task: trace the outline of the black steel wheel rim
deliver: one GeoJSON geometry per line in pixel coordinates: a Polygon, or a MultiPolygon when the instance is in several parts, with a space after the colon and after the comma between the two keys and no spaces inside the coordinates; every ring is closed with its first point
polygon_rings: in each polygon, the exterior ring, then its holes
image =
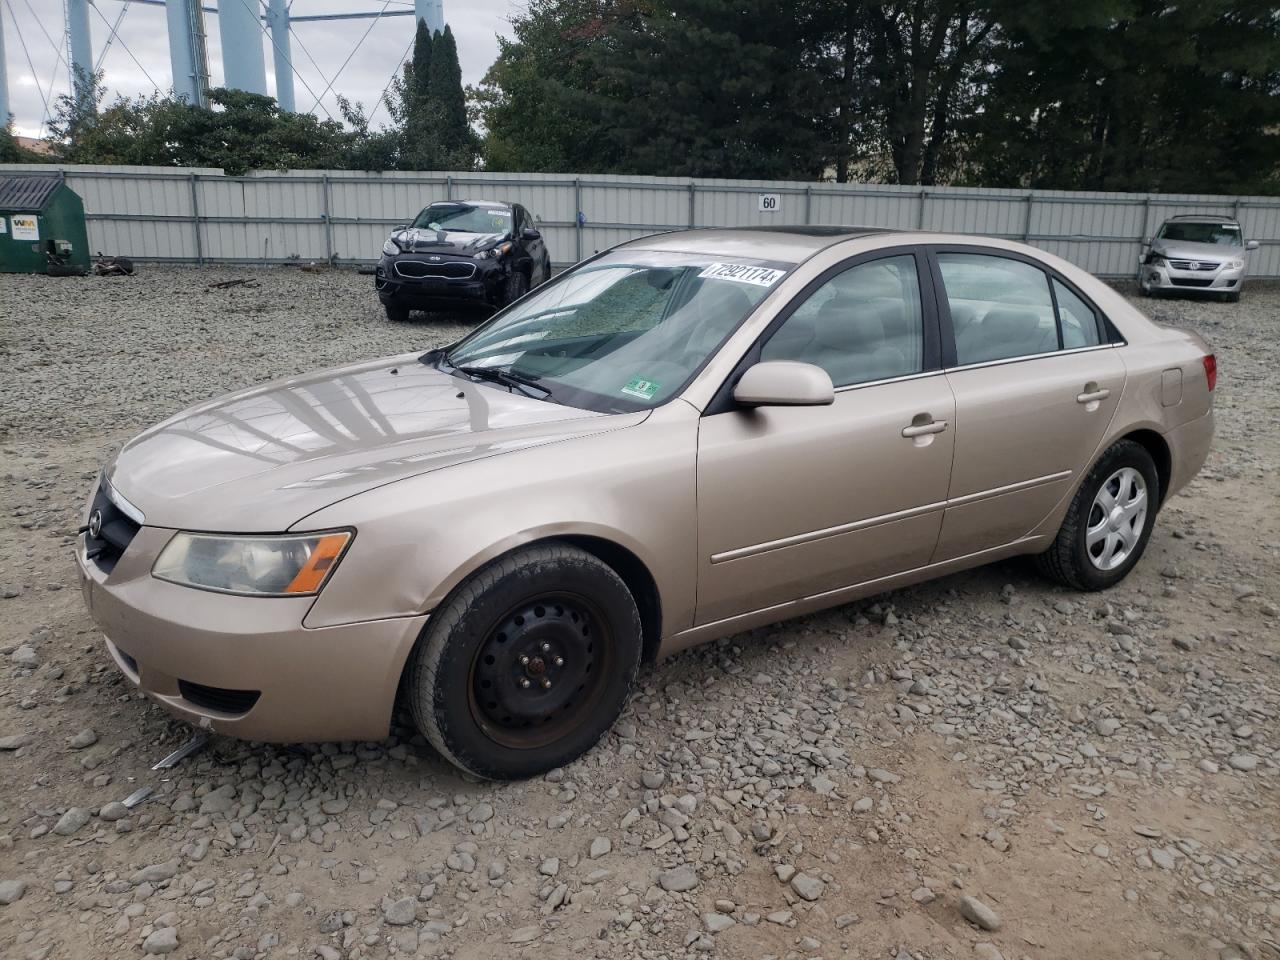
{"type": "Polygon", "coordinates": [[[473,658],[468,689],[473,718],[488,737],[499,744],[516,749],[532,749],[554,743],[578,727],[595,709],[608,676],[613,643],[606,620],[595,603],[574,593],[543,594],[514,606],[487,633],[473,658]]]}

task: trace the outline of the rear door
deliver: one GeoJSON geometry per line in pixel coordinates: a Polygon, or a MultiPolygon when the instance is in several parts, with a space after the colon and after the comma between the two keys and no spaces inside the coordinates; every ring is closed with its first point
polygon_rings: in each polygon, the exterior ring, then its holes
{"type": "Polygon", "coordinates": [[[954,461],[947,504],[934,563],[1005,545],[1025,536],[1043,520],[1089,466],[1116,409],[1126,377],[1123,363],[1109,341],[1101,314],[1074,288],[1027,256],[985,247],[934,248],[931,258],[939,305],[944,363],[956,404],[954,461]]]}
{"type": "Polygon", "coordinates": [[[953,398],[938,363],[936,322],[924,253],[909,252],[860,258],[832,269],[802,292],[742,362],[794,360],[824,367],[837,389],[831,406],[737,408],[712,406],[701,420],[697,471],[699,564],[697,623],[704,624],[925,565],[937,541],[951,462],[953,398]]]}

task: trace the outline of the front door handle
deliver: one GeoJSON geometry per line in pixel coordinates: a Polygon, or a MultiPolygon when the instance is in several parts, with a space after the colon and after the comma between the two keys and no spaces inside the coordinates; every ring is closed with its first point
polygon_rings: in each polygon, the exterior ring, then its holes
{"type": "Polygon", "coordinates": [[[940,433],[946,430],[948,425],[947,421],[943,420],[934,420],[924,423],[915,423],[902,429],[901,434],[904,438],[913,438],[926,435],[940,433]]]}
{"type": "Polygon", "coordinates": [[[1076,401],[1081,404],[1087,404],[1103,400],[1109,397],[1111,391],[1107,388],[1099,388],[1096,382],[1088,382],[1084,388],[1084,392],[1077,395],[1076,401]]]}

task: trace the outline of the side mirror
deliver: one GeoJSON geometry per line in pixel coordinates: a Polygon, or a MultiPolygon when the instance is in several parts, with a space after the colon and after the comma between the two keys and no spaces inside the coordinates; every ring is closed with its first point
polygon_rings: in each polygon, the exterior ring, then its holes
{"type": "Polygon", "coordinates": [[[391,233],[397,233],[406,230],[409,226],[406,224],[397,224],[391,228],[391,233]]]}
{"type": "Polygon", "coordinates": [[[1249,240],[1246,244],[1246,250],[1249,251],[1257,250],[1259,247],[1259,242],[1256,240],[1249,240]]]}
{"type": "Polygon", "coordinates": [[[522,238],[526,240],[536,240],[541,238],[541,233],[537,229],[531,228],[525,228],[522,233],[522,238]]]}
{"type": "Polygon", "coordinates": [[[828,405],[834,402],[834,389],[830,377],[825,370],[813,364],[791,361],[766,361],[755,364],[745,372],[733,390],[734,401],[745,406],[795,406],[828,405]]]}
{"type": "Polygon", "coordinates": [[[1145,246],[1150,246],[1152,242],[1152,238],[1149,236],[1142,238],[1142,244],[1145,246]]]}

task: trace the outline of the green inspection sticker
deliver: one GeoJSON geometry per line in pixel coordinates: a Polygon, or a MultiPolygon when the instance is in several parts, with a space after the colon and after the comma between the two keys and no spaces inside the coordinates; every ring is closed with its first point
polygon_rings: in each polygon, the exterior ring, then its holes
{"type": "Polygon", "coordinates": [[[639,377],[634,377],[621,389],[621,393],[650,401],[660,388],[660,383],[639,377]]]}

